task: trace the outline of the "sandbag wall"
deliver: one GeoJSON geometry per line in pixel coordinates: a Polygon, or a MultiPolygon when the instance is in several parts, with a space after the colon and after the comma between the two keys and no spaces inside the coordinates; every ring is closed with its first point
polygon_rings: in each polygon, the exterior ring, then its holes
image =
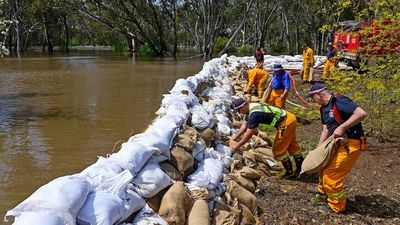
{"type": "Polygon", "coordinates": [[[270,142],[267,135],[261,133],[252,139],[246,147],[249,151],[235,155],[229,147],[228,137],[237,129],[241,122],[232,117],[230,106],[236,96],[232,86],[229,74],[237,74],[237,58],[224,56],[205,63],[203,69],[197,74],[186,79],[178,79],[169,94],[164,95],[160,109],[156,112],[157,118],[144,132],[130,137],[121,147],[119,151],[106,157],[99,157],[96,163],[92,164],[80,173],[58,178],[41,187],[29,197],[7,213],[6,217],[15,216],[15,224],[78,225],[148,224],[255,224],[257,211],[255,195],[256,183],[262,173],[269,175],[280,172],[280,168],[271,155],[270,142]]]}

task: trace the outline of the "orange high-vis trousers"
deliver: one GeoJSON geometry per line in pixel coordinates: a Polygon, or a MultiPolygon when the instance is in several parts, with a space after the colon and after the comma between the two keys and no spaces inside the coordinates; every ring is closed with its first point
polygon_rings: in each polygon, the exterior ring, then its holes
{"type": "Polygon", "coordinates": [[[346,202],[344,187],[344,180],[350,172],[353,167],[358,159],[361,153],[361,144],[360,140],[349,139],[346,144],[338,149],[337,153],[330,163],[327,167],[320,171],[320,178],[318,186],[318,193],[327,195],[327,200],[328,204],[333,211],[337,213],[341,212],[345,210],[346,202]],[[347,146],[348,150],[344,147],[347,146]]]}
{"type": "Polygon", "coordinates": [[[286,158],[290,155],[295,156],[300,156],[301,154],[300,147],[297,142],[296,138],[296,134],[297,120],[295,115],[289,112],[288,111],[286,117],[277,129],[275,138],[273,146],[273,150],[274,158],[280,161],[286,158]]]}
{"type": "Polygon", "coordinates": [[[335,62],[334,58],[330,58],[332,59],[327,60],[324,66],[323,76],[326,77],[330,75],[330,71],[334,66],[335,62]]]}
{"type": "Polygon", "coordinates": [[[283,109],[285,108],[286,98],[281,98],[280,96],[283,94],[284,90],[285,89],[281,89],[277,90],[272,89],[270,97],[268,101],[268,104],[279,107],[279,108],[283,109]]]}

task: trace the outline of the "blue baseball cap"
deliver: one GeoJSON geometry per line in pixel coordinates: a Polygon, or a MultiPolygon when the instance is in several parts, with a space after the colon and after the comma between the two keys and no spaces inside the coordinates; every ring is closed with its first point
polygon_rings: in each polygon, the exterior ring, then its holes
{"type": "Polygon", "coordinates": [[[241,107],[242,107],[247,103],[244,99],[240,98],[240,99],[235,100],[233,104],[233,110],[234,112],[238,112],[241,107]]]}
{"type": "Polygon", "coordinates": [[[283,68],[281,64],[274,64],[273,69],[272,67],[272,71],[284,70],[283,69],[283,68]]]}
{"type": "Polygon", "coordinates": [[[317,82],[313,84],[308,94],[305,96],[306,98],[313,97],[314,94],[321,92],[325,90],[327,90],[327,88],[323,83],[317,82]]]}

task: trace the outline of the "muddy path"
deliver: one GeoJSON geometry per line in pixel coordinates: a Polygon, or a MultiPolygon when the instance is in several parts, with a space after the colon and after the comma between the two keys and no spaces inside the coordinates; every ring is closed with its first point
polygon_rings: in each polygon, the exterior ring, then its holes
{"type": "MultiPolygon", "coordinates": [[[[344,184],[347,198],[347,206],[345,214],[335,214],[331,212],[324,211],[322,207],[313,205],[312,201],[315,196],[316,187],[318,180],[317,175],[308,175],[299,179],[286,180],[273,177],[265,177],[259,182],[258,187],[259,191],[256,195],[258,199],[259,216],[262,224],[400,224],[400,137],[392,138],[393,142],[379,143],[376,138],[370,137],[368,141],[369,143],[369,149],[363,153],[344,184]]],[[[301,144],[307,144],[318,141],[321,129],[318,119],[309,125],[300,125],[297,129],[298,139],[301,144]]]]}

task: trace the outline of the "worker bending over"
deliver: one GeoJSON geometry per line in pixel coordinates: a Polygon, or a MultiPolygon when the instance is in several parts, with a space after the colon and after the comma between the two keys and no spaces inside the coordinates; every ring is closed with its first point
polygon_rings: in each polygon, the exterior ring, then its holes
{"type": "Polygon", "coordinates": [[[254,84],[257,90],[257,95],[260,99],[261,98],[266,86],[266,83],[269,77],[269,76],[268,72],[262,69],[256,68],[250,70],[246,70],[245,69],[244,76],[248,82],[248,84],[245,91],[245,94],[250,93],[251,90],[254,84]]]}
{"type": "Polygon", "coordinates": [[[266,104],[258,103],[248,103],[243,99],[239,99],[234,102],[233,107],[234,111],[238,111],[242,114],[247,115],[245,121],[242,125],[237,133],[229,139],[237,142],[230,144],[230,148],[237,150],[247,142],[258,129],[262,131],[268,131],[271,129],[275,129],[276,133],[272,149],[273,150],[274,158],[282,162],[284,169],[281,176],[286,177],[292,177],[295,173],[292,164],[289,158],[289,155],[293,156],[295,160],[297,169],[296,172],[300,171],[303,158],[300,148],[296,140],[296,134],[295,134],[297,123],[295,115],[277,107],[266,104]]]}

